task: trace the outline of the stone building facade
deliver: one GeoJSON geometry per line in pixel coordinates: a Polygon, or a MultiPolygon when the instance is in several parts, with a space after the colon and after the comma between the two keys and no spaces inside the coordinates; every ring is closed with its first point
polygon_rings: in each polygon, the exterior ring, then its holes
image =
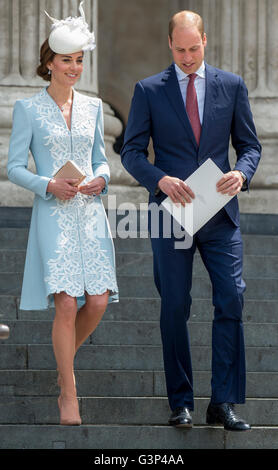
{"type": "MultiPolygon", "coordinates": [[[[97,48],[91,56],[86,56],[84,76],[76,88],[85,93],[98,95],[104,100],[106,149],[111,169],[110,193],[118,196],[117,201],[146,202],[148,195],[121,166],[118,152],[127,117],[135,83],[142,78],[157,73],[172,63],[167,38],[168,22],[171,15],[182,9],[191,9],[203,15],[208,41],[205,60],[210,64],[241,75],[247,84],[252,109],[258,134],[263,147],[262,161],[252,183],[250,193],[240,195],[241,212],[254,213],[278,213],[278,160],[277,156],[278,140],[278,0],[85,0],[86,17],[97,37],[97,48]]],[[[15,99],[33,94],[38,88],[47,84],[35,76],[40,45],[48,34],[50,24],[42,11],[47,10],[52,17],[77,16],[79,0],[0,0],[0,35],[1,39],[0,64],[0,205],[32,205],[32,196],[27,191],[16,188],[7,181],[5,171],[8,143],[11,126],[12,107],[15,99]]],[[[236,157],[231,147],[231,162],[236,157]]],[[[150,144],[150,159],[153,151],[150,144]]]]}

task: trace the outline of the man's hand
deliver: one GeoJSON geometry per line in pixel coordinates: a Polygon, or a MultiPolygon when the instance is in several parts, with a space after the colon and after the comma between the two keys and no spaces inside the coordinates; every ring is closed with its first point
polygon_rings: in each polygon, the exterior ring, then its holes
{"type": "Polygon", "coordinates": [[[161,191],[168,195],[174,203],[181,203],[183,207],[187,203],[191,203],[195,196],[192,190],[183,181],[175,177],[165,176],[159,180],[158,185],[161,191]]]}
{"type": "Polygon", "coordinates": [[[80,186],[78,188],[81,193],[87,195],[99,195],[105,187],[106,183],[105,179],[101,176],[95,178],[88,183],[80,186]]]}
{"type": "Polygon", "coordinates": [[[49,183],[47,188],[47,192],[49,192],[53,194],[58,198],[61,200],[67,200],[71,199],[77,194],[78,190],[78,188],[73,186],[73,184],[77,183],[79,179],[68,179],[60,178],[54,179],[56,178],[52,179],[51,179],[49,183]]]}
{"type": "Polygon", "coordinates": [[[243,178],[240,172],[236,170],[227,173],[223,175],[223,176],[217,184],[216,187],[218,192],[220,192],[223,194],[227,194],[230,196],[234,196],[240,192],[244,182],[243,178]]]}

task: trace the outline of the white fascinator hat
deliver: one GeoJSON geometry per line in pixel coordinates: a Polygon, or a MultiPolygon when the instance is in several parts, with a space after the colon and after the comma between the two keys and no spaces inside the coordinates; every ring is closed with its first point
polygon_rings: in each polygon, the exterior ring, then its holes
{"type": "Polygon", "coordinates": [[[89,31],[89,27],[85,19],[85,14],[82,6],[85,1],[81,1],[79,8],[81,16],[79,17],[69,17],[63,20],[59,20],[52,18],[45,10],[45,13],[52,22],[52,28],[48,39],[49,45],[52,51],[58,54],[66,54],[75,53],[81,51],[92,51],[96,46],[94,33],[89,31]]]}

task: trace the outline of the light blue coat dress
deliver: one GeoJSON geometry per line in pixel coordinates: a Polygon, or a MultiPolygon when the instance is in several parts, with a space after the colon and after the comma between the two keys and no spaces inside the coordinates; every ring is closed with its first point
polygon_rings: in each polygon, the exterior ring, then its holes
{"type": "Polygon", "coordinates": [[[83,305],[85,301],[85,291],[91,295],[103,294],[108,288],[110,293],[109,302],[118,302],[118,289],[115,270],[115,257],[113,241],[101,196],[89,196],[79,193],[70,201],[62,201],[46,191],[49,181],[59,168],[68,160],[73,160],[86,175],[85,183],[98,176],[103,176],[107,184],[102,193],[106,195],[110,173],[105,155],[102,100],[86,96],[74,90],[70,131],[59,108],[47,91],[47,86],[30,98],[19,100],[15,103],[13,115],[13,126],[10,142],[8,164],[8,178],[14,183],[32,191],[35,195],[28,241],[21,297],[20,310],[42,310],[53,306],[53,293],[65,292],[72,297],[77,297],[78,305],[83,305]],[[27,169],[29,149],[35,161],[37,175],[27,169]]]}

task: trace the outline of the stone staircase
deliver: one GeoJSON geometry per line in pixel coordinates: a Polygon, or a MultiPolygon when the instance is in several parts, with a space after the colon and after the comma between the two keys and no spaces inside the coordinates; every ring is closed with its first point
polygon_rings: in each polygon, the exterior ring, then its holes
{"type": "Polygon", "coordinates": [[[252,431],[244,433],[225,432],[222,427],[208,427],[205,423],[205,414],[210,395],[211,325],[213,310],[211,303],[211,286],[206,272],[197,253],[194,264],[193,303],[190,324],[195,395],[194,427],[190,430],[173,428],[167,425],[170,412],[166,395],[159,324],[160,301],[152,278],[152,255],[149,239],[114,239],[121,302],[109,306],[99,327],[77,353],[75,366],[82,425],[78,427],[60,426],[57,402],[58,393],[56,368],[51,341],[51,330],[54,311],[29,312],[18,309],[29,222],[30,210],[0,208],[0,322],[10,326],[9,339],[0,341],[0,449],[201,449],[278,448],[278,226],[276,216],[242,215],[242,228],[244,240],[244,276],[247,286],[244,311],[247,370],[247,402],[236,408],[252,426],[252,431]]]}

